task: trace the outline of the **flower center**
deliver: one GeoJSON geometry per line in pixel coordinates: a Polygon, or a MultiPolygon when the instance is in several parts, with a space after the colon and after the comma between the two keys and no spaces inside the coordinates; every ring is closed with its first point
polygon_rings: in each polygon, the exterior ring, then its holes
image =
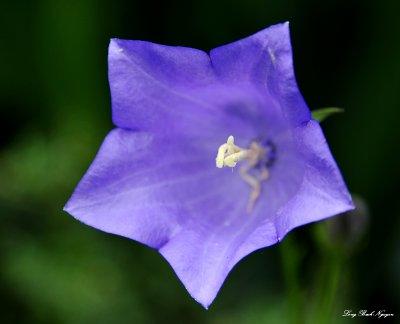
{"type": "Polygon", "coordinates": [[[261,143],[257,141],[252,141],[247,149],[242,148],[234,144],[234,138],[232,135],[228,137],[227,142],[223,144],[219,147],[216,159],[216,168],[231,167],[235,167],[239,161],[247,162],[240,167],[240,177],[250,186],[251,190],[247,207],[247,212],[251,213],[255,204],[259,197],[261,192],[261,184],[269,178],[269,172],[268,167],[270,167],[274,161],[275,157],[275,147],[271,142],[267,142],[265,146],[261,145],[261,143]],[[253,170],[259,171],[254,174],[253,170]]]}

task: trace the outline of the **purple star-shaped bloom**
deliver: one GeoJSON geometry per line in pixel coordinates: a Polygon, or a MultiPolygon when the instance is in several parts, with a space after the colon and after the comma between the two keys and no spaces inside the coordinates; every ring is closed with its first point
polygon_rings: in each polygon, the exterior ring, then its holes
{"type": "MultiPolygon", "coordinates": [[[[149,42],[112,39],[109,48],[109,79],[111,88],[113,121],[117,128],[108,134],[95,159],[65,207],[66,211],[84,223],[107,232],[127,237],[157,249],[170,264],[191,295],[206,308],[210,305],[232,267],[242,258],[255,250],[275,244],[295,227],[353,209],[352,201],[318,123],[311,119],[311,114],[298,89],[294,75],[288,23],[272,26],[242,40],[213,49],[209,54],[193,48],[163,46],[149,42]],[[234,135],[237,147],[244,148],[245,156],[239,163],[248,169],[217,168],[215,160],[217,151],[230,135],[234,135]],[[261,152],[251,165],[249,155],[252,142],[261,152]],[[253,200],[248,198],[256,191],[258,185],[259,192],[253,200]],[[268,176],[260,177],[265,170],[268,176]]],[[[226,151],[222,158],[234,153],[226,151]]]]}

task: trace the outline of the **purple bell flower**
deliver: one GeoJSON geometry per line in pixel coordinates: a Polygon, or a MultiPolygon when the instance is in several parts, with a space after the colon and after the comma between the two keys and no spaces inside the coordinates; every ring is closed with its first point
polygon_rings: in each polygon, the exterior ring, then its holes
{"type": "Polygon", "coordinates": [[[158,250],[170,264],[192,297],[206,308],[210,305],[233,266],[252,251],[278,243],[293,228],[353,209],[351,198],[318,123],[311,118],[310,112],[300,93],[295,80],[288,23],[272,26],[242,40],[213,49],[209,54],[197,49],[159,45],[149,42],[112,39],[109,48],[109,80],[111,89],[113,121],[116,127],[106,137],[94,161],[65,206],[65,210],[79,220],[98,229],[135,240],[158,250]]]}

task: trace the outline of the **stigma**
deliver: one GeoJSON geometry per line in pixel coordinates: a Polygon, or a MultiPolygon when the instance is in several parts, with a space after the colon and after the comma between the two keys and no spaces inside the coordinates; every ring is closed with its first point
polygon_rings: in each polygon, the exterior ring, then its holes
{"type": "Polygon", "coordinates": [[[234,138],[231,134],[225,143],[221,145],[218,149],[216,160],[216,168],[230,167],[233,168],[240,162],[244,163],[240,166],[240,175],[244,182],[245,182],[249,185],[251,190],[247,206],[247,212],[251,213],[261,193],[261,184],[269,178],[269,171],[268,166],[270,165],[268,156],[269,152],[269,147],[264,147],[259,141],[252,141],[247,149],[241,148],[234,143],[234,138]]]}

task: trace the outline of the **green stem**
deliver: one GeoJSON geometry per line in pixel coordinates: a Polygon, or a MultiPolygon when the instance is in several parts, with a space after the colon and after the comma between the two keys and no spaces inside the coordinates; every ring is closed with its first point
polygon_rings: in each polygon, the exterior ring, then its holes
{"type": "Polygon", "coordinates": [[[300,324],[305,323],[302,314],[302,310],[301,289],[298,278],[300,258],[300,252],[298,248],[292,238],[286,238],[280,247],[282,263],[284,278],[286,283],[287,291],[287,298],[289,314],[289,323],[296,324],[300,324]]]}
{"type": "Polygon", "coordinates": [[[341,275],[343,271],[344,261],[343,256],[338,253],[331,252],[327,254],[323,261],[323,267],[321,270],[321,275],[319,285],[317,288],[316,299],[316,313],[314,317],[318,323],[332,323],[335,318],[341,314],[334,314],[335,306],[335,302],[337,299],[338,292],[341,281],[341,275]]]}

